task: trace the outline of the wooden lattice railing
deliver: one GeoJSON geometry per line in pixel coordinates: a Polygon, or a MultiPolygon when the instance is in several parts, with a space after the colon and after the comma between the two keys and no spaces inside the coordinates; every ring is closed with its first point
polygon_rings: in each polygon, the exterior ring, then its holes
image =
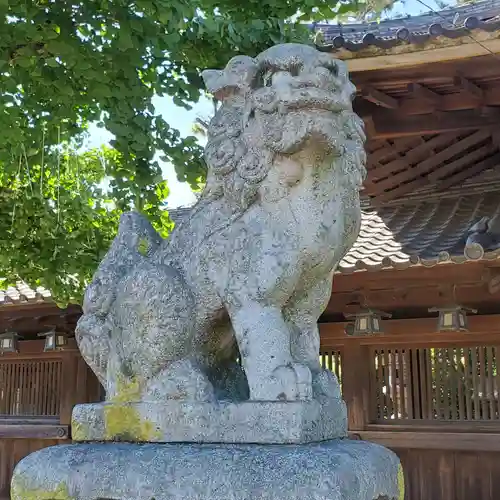
{"type": "Polygon", "coordinates": [[[342,387],[342,358],[340,350],[329,350],[327,351],[322,351],[320,354],[320,363],[323,368],[331,370],[336,376],[339,382],[341,389],[342,387]]]}
{"type": "Polygon", "coordinates": [[[462,347],[416,348],[411,347],[400,348],[392,347],[372,349],[370,358],[373,362],[371,366],[370,389],[370,397],[372,422],[387,422],[401,420],[454,421],[498,421],[500,417],[500,373],[498,369],[500,350],[498,346],[466,346],[462,347]]]}
{"type": "Polygon", "coordinates": [[[51,360],[0,360],[0,417],[14,416],[19,417],[58,417],[60,410],[62,375],[62,362],[59,358],[51,360]]]}

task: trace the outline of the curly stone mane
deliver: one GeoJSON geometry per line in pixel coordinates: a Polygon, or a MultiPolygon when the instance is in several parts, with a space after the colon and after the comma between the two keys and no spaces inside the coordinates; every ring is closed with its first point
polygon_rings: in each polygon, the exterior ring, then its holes
{"type": "MultiPolygon", "coordinates": [[[[322,90],[323,94],[311,98],[309,93],[321,85],[321,70],[312,82],[305,81],[305,102],[292,102],[286,87],[281,87],[275,77],[291,66],[304,67],[304,60],[310,59],[309,52],[300,60],[274,60],[270,49],[256,58],[237,56],[231,59],[224,70],[207,70],[202,74],[208,90],[222,103],[209,125],[205,157],[208,168],[206,185],[188,220],[182,223],[183,228],[203,239],[225,227],[248,210],[256,200],[260,186],[272,168],[277,155],[291,155],[306,147],[312,135],[323,137],[333,155],[340,176],[360,184],[365,177],[364,162],[364,140],[363,123],[352,111],[352,98],[355,90],[348,78],[347,68],[343,62],[333,59],[330,55],[317,52],[313,64],[322,65],[330,80],[334,74],[335,85],[322,90]],[[203,212],[203,222],[198,221],[197,214],[203,212]]],[[[184,238],[174,231],[172,240],[184,245],[184,238]]],[[[301,77],[296,75],[292,79],[300,81],[301,77]]]]}
{"type": "MultiPolygon", "coordinates": [[[[311,123],[317,110],[308,106],[286,109],[278,88],[267,86],[278,66],[276,62],[261,58],[255,59],[245,56],[237,56],[230,61],[224,71],[206,71],[203,75],[208,87],[223,103],[210,123],[205,151],[205,160],[208,166],[207,185],[200,198],[200,202],[212,201],[222,197],[231,202],[236,210],[246,210],[254,201],[259,187],[271,169],[275,155],[285,155],[294,153],[304,147],[313,132],[311,123]]],[[[331,64],[338,82],[338,109],[330,109],[327,141],[332,142],[332,129],[335,137],[334,142],[342,174],[354,174],[356,170],[359,176],[364,177],[363,145],[364,137],[362,121],[349,109],[352,89],[344,63],[319,53],[331,64]],[[345,146],[350,141],[359,142],[359,158],[346,158],[344,152],[348,150],[345,146]]]]}
{"type": "Polygon", "coordinates": [[[209,201],[223,197],[230,201],[233,206],[244,209],[252,203],[255,197],[259,186],[270,170],[275,153],[270,149],[257,148],[255,144],[262,144],[262,131],[256,122],[255,111],[249,108],[249,103],[243,97],[236,96],[223,103],[210,123],[207,144],[205,150],[205,160],[208,166],[207,185],[200,199],[209,201]]]}

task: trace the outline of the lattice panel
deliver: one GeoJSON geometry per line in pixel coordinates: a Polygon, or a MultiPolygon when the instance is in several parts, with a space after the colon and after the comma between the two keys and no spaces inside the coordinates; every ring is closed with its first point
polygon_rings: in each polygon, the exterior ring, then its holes
{"type": "Polygon", "coordinates": [[[370,393],[371,391],[372,417],[374,421],[420,420],[447,421],[470,421],[475,420],[488,421],[500,419],[500,374],[498,370],[500,346],[472,346],[470,347],[432,348],[390,348],[373,350],[373,360],[370,393]]]}
{"type": "Polygon", "coordinates": [[[499,144],[488,129],[423,136],[418,136],[376,142],[368,148],[368,176],[365,182],[365,192],[375,204],[396,199],[419,190],[432,188],[438,191],[443,191],[460,184],[466,180],[500,164],[499,144]]]}
{"type": "Polygon", "coordinates": [[[333,372],[336,376],[342,390],[342,359],[340,351],[334,350],[336,351],[325,351],[320,353],[320,364],[324,369],[328,369],[333,372]]]}
{"type": "Polygon", "coordinates": [[[2,360],[0,364],[0,416],[59,416],[59,411],[62,375],[62,364],[60,360],[18,361],[2,360]]]}

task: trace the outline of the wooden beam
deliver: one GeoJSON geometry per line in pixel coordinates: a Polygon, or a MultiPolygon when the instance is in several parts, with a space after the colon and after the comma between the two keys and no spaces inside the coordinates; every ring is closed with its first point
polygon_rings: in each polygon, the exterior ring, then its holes
{"type": "Polygon", "coordinates": [[[384,165],[379,165],[375,167],[368,170],[368,181],[372,182],[374,190],[370,190],[370,194],[377,191],[376,186],[379,184],[373,183],[373,179],[381,179],[390,175],[394,172],[397,171],[408,168],[411,166],[403,155],[394,160],[384,165]]]}
{"type": "Polygon", "coordinates": [[[407,88],[409,93],[413,98],[420,99],[431,102],[438,107],[440,105],[442,98],[439,94],[418,83],[410,83],[407,88]]]}
{"type": "Polygon", "coordinates": [[[348,410],[348,425],[351,430],[363,430],[369,420],[368,417],[369,397],[368,390],[370,382],[370,354],[369,349],[356,344],[352,344],[342,352],[342,358],[343,366],[349,366],[350,368],[342,372],[342,389],[343,397],[346,402],[348,410]]]}
{"type": "Polygon", "coordinates": [[[462,182],[467,179],[476,175],[488,169],[493,168],[500,166],[500,154],[497,154],[488,158],[487,158],[480,162],[475,164],[468,168],[441,182],[437,186],[437,190],[443,191],[462,182]]]}
{"type": "Polygon", "coordinates": [[[372,152],[368,152],[368,163],[375,164],[377,164],[379,161],[384,159],[390,156],[394,156],[395,153],[392,150],[390,144],[386,141],[384,141],[386,145],[372,152]]]}
{"type": "Polygon", "coordinates": [[[500,151],[500,131],[496,130],[495,130],[493,131],[492,132],[492,137],[491,135],[493,145],[495,145],[500,151]]]}
{"type": "Polygon", "coordinates": [[[429,180],[433,183],[435,183],[444,178],[468,166],[472,165],[488,156],[492,155],[495,151],[495,147],[490,144],[486,145],[473,150],[469,153],[462,156],[448,164],[444,164],[428,175],[429,180]]]}
{"type": "Polygon", "coordinates": [[[367,153],[372,154],[376,151],[377,151],[387,146],[388,146],[388,142],[386,140],[382,139],[381,140],[377,140],[368,142],[365,147],[367,153]]]}
{"type": "Polygon", "coordinates": [[[491,433],[469,432],[444,432],[436,429],[432,432],[412,431],[380,431],[372,430],[356,431],[350,431],[350,436],[357,436],[363,440],[370,441],[392,449],[418,449],[481,452],[500,452],[500,433],[491,433]]]}
{"type": "Polygon", "coordinates": [[[483,100],[485,94],[483,90],[477,85],[466,78],[462,76],[458,76],[454,78],[454,85],[462,91],[472,97],[479,100],[483,100]]]}
{"type": "Polygon", "coordinates": [[[490,136],[489,130],[479,130],[436,154],[432,155],[414,166],[388,178],[388,179],[376,184],[376,193],[383,193],[377,196],[377,202],[391,200],[396,198],[401,195],[412,191],[418,187],[422,187],[430,183],[429,178],[422,176],[445,161],[450,159],[471,147],[482,142],[490,136]],[[390,191],[384,192],[384,190],[389,189],[397,185],[396,189],[390,191]],[[400,186],[398,186],[403,183],[407,183],[400,186]],[[413,178],[414,182],[410,182],[413,178]]]}
{"type": "Polygon", "coordinates": [[[438,317],[400,320],[383,320],[384,333],[370,336],[348,337],[345,332],[346,322],[324,323],[319,324],[321,343],[323,348],[335,345],[342,345],[353,342],[363,345],[393,345],[400,344],[425,345],[430,343],[434,345],[462,344],[469,342],[500,342],[500,315],[472,315],[468,317],[468,332],[437,332],[438,322],[438,317]]]}
{"type": "Polygon", "coordinates": [[[369,178],[382,178],[388,176],[393,172],[407,167],[410,163],[414,163],[427,157],[432,149],[442,147],[450,143],[455,139],[456,134],[441,134],[427,141],[419,141],[420,143],[402,157],[400,157],[386,164],[368,171],[369,178]]]}
{"type": "MultiPolygon", "coordinates": [[[[369,72],[352,73],[353,82],[359,89],[364,85],[375,85],[378,89],[388,82],[400,86],[417,81],[424,85],[447,84],[457,75],[463,75],[475,80],[486,79],[492,80],[498,77],[500,73],[498,66],[494,64],[495,58],[490,55],[480,56],[458,60],[442,59],[438,62],[426,60],[422,65],[414,66],[407,64],[403,66],[388,68],[380,65],[375,69],[369,72]]],[[[427,57],[430,51],[424,51],[423,57],[427,57]]],[[[403,57],[408,55],[404,53],[403,57]]]]}
{"type": "Polygon", "coordinates": [[[477,113],[478,113],[480,117],[486,117],[493,116],[493,117],[497,116],[499,109],[495,106],[482,105],[477,109],[477,113]]]}
{"type": "MultiPolygon", "coordinates": [[[[480,105],[489,106],[500,106],[500,86],[483,90],[483,96],[481,99],[470,93],[470,86],[468,91],[462,90],[456,93],[443,95],[440,96],[439,111],[455,111],[477,109],[480,105]]],[[[400,97],[398,109],[402,114],[409,115],[418,115],[431,113],[437,108],[433,102],[419,98],[405,97],[400,97]]],[[[362,116],[366,115],[370,113],[370,104],[361,100],[356,100],[354,104],[355,111],[362,116]]]]}
{"type": "Polygon", "coordinates": [[[335,275],[332,290],[334,294],[340,292],[363,292],[367,290],[392,290],[403,289],[410,286],[440,286],[447,282],[455,285],[464,284],[472,284],[485,281],[486,270],[484,262],[474,262],[461,265],[445,264],[430,268],[422,267],[399,270],[391,269],[373,272],[360,272],[349,274],[341,274],[335,275]]]}
{"type": "MultiPolygon", "coordinates": [[[[399,153],[405,152],[412,148],[417,146],[422,143],[423,139],[417,136],[412,137],[405,137],[395,140],[393,146],[387,140],[384,147],[382,147],[371,153],[368,153],[368,160],[369,164],[376,164],[380,161],[392,157],[398,157],[399,153]]],[[[371,140],[367,143],[370,144],[371,140]]]]}
{"type": "Polygon", "coordinates": [[[74,338],[69,338],[66,346],[57,351],[52,351],[45,352],[44,349],[45,342],[43,339],[31,340],[21,340],[19,343],[19,353],[11,353],[7,352],[3,353],[0,359],[2,361],[9,360],[13,360],[15,361],[29,359],[29,360],[36,359],[51,359],[64,357],[66,353],[71,352],[79,354],[79,351],[76,342],[74,338]]]}
{"type": "Polygon", "coordinates": [[[500,126],[500,111],[487,117],[482,117],[478,114],[471,111],[459,111],[425,115],[411,116],[405,116],[400,113],[396,113],[385,110],[381,110],[372,113],[370,117],[371,123],[371,127],[367,129],[370,134],[370,139],[387,138],[392,138],[419,135],[430,135],[448,132],[459,132],[477,129],[489,129],[500,126]]]}
{"type": "Polygon", "coordinates": [[[35,423],[27,424],[0,424],[0,439],[55,439],[62,440],[69,439],[69,425],[49,424],[39,424],[35,423]]]}
{"type": "Polygon", "coordinates": [[[79,359],[82,358],[75,353],[65,353],[62,362],[62,385],[61,396],[59,400],[59,412],[61,424],[71,425],[71,420],[72,410],[75,404],[86,402],[83,400],[77,402],[76,385],[76,379],[79,359]]]}
{"type": "MultiPolygon", "coordinates": [[[[444,291],[442,287],[421,285],[398,289],[374,290],[367,290],[361,294],[354,292],[334,293],[325,314],[326,316],[339,315],[346,313],[355,313],[361,309],[361,305],[356,305],[356,302],[362,303],[363,299],[374,308],[390,312],[403,311],[420,311],[420,315],[428,316],[428,307],[446,307],[451,301],[452,294],[444,291]]],[[[464,304],[473,307],[489,308],[499,311],[500,295],[500,276],[497,286],[493,280],[490,294],[487,289],[487,284],[479,283],[475,285],[457,286],[455,290],[455,299],[457,303],[464,304]]]]}
{"type": "Polygon", "coordinates": [[[372,103],[385,108],[396,109],[400,106],[398,100],[372,87],[367,87],[362,90],[362,97],[366,100],[372,103]]]}

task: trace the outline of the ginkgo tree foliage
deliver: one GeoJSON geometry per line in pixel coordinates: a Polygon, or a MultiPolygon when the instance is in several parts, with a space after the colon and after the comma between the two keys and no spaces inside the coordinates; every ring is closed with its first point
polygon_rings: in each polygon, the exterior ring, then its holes
{"type": "Polygon", "coordinates": [[[170,96],[177,105],[189,108],[203,93],[202,69],[223,67],[229,58],[239,53],[254,55],[278,41],[310,41],[311,33],[303,22],[333,19],[336,15],[356,10],[357,5],[325,0],[134,0],[0,0],[0,227],[0,274],[8,283],[20,278],[32,285],[44,285],[61,301],[77,300],[114,235],[120,213],[131,208],[142,211],[165,235],[171,226],[167,213],[159,209],[169,192],[155,157],[156,152],[174,165],[178,177],[196,187],[203,185],[205,170],[200,147],[195,137],[182,138],[175,128],[175,116],[159,116],[152,103],[153,96],[170,96]],[[114,135],[110,148],[85,152],[79,149],[88,125],[94,121],[114,135]],[[103,179],[109,179],[104,190],[103,179]]]}

